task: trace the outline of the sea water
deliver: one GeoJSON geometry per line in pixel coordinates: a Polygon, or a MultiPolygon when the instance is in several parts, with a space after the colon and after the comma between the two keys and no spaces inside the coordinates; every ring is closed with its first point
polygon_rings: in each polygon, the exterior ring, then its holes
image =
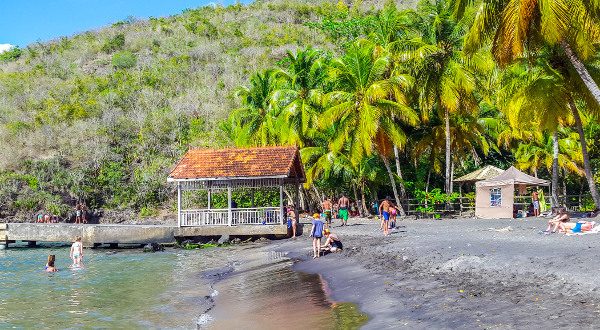
{"type": "Polygon", "coordinates": [[[165,252],[145,253],[137,249],[85,249],[84,269],[69,269],[69,246],[46,246],[42,248],[16,247],[0,251],[0,328],[156,328],[185,329],[206,328],[227,329],[232,327],[273,329],[283,327],[328,329],[341,325],[345,328],[356,328],[366,321],[366,317],[358,312],[354,306],[346,304],[334,304],[328,300],[324,290],[324,282],[317,275],[292,272],[289,261],[263,257],[247,248],[219,248],[196,250],[169,249],[165,252]],[[55,254],[58,273],[47,273],[43,271],[48,254],[55,254]],[[255,260],[247,258],[256,255],[255,260]]]}

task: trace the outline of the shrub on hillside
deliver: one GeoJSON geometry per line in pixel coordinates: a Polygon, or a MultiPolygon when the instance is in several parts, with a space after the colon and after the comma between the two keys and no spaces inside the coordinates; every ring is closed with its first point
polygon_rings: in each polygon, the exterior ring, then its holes
{"type": "Polygon", "coordinates": [[[128,51],[120,51],[122,52],[115,53],[112,58],[112,65],[117,69],[127,69],[135,66],[137,62],[137,57],[132,53],[128,51]]]}
{"type": "Polygon", "coordinates": [[[123,49],[123,48],[125,44],[125,37],[124,33],[119,33],[112,38],[108,39],[102,47],[102,51],[109,53],[118,50],[123,49]]]}
{"type": "Polygon", "coordinates": [[[18,47],[12,47],[12,48],[2,53],[0,53],[0,62],[8,62],[13,61],[19,58],[22,54],[22,50],[18,47]]]}

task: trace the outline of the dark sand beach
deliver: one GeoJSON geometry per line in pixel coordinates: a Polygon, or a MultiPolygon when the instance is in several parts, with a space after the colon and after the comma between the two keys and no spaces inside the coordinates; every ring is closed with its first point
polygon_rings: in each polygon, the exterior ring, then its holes
{"type": "Polygon", "coordinates": [[[399,227],[388,237],[383,237],[375,220],[351,219],[348,227],[333,227],[343,241],[345,249],[342,253],[327,255],[312,261],[310,242],[306,235],[295,239],[274,241],[256,248],[256,253],[295,260],[294,271],[319,274],[326,282],[325,290],[333,301],[356,303],[370,318],[364,329],[401,328],[419,329],[444,328],[596,328],[600,326],[599,310],[600,296],[597,275],[600,270],[598,251],[600,247],[600,235],[566,236],[562,234],[542,235],[547,220],[530,218],[525,220],[481,220],[471,219],[398,221],[399,227]]]}

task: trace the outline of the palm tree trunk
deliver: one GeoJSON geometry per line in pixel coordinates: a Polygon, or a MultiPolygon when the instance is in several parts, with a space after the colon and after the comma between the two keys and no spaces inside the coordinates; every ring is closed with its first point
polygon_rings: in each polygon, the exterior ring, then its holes
{"type": "Polygon", "coordinates": [[[394,175],[391,169],[391,167],[388,159],[383,155],[381,155],[381,157],[383,161],[389,176],[390,181],[393,191],[396,204],[399,208],[400,214],[400,216],[404,217],[405,216],[405,212],[403,208],[402,204],[400,204],[400,201],[398,193],[396,186],[394,175]]]}
{"type": "MultiPolygon", "coordinates": [[[[600,104],[600,89],[589,73],[585,66],[579,59],[570,46],[567,41],[562,40],[560,44],[574,68],[590,92],[593,97],[594,97],[598,104],[600,104]]],[[[597,207],[599,202],[595,201],[597,207]]]]}
{"type": "Polygon", "coordinates": [[[558,132],[559,131],[555,130],[552,137],[553,141],[553,152],[552,175],[552,192],[551,190],[552,196],[552,207],[559,207],[558,192],[559,171],[558,164],[559,149],[558,138],[558,132]]]}
{"type": "Polygon", "coordinates": [[[359,216],[362,217],[364,216],[362,208],[359,204],[358,201],[359,201],[358,197],[357,186],[356,184],[352,184],[352,185],[355,201],[357,203],[357,207],[359,212],[359,216]]]}
{"type": "Polygon", "coordinates": [[[585,175],[587,180],[591,195],[595,205],[598,209],[600,206],[600,196],[597,189],[592,172],[585,136],[582,123],[579,112],[572,97],[570,97],[569,102],[574,118],[576,125],[577,130],[579,134],[583,158],[585,175]]]}
{"type": "Polygon", "coordinates": [[[407,198],[406,197],[406,190],[404,185],[402,173],[400,165],[399,155],[399,151],[397,146],[395,144],[393,148],[394,150],[395,162],[397,175],[400,180],[399,185],[399,189],[400,197],[403,199],[407,198]]]}
{"type": "Polygon", "coordinates": [[[359,207],[362,207],[364,211],[366,216],[370,216],[371,214],[370,210],[369,209],[366,204],[365,191],[365,189],[364,182],[362,182],[360,187],[361,195],[361,204],[363,204],[359,207]]]}
{"type": "Polygon", "coordinates": [[[451,192],[451,152],[451,147],[450,124],[449,113],[448,109],[445,109],[445,164],[445,190],[446,194],[450,194],[451,192]]]}

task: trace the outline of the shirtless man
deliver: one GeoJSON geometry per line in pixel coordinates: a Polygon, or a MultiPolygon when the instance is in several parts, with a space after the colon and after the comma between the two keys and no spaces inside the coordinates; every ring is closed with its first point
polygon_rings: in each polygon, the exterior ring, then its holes
{"type": "Polygon", "coordinates": [[[326,219],[326,224],[328,227],[331,223],[332,217],[332,210],[333,206],[331,201],[330,198],[326,198],[322,203],[322,209],[326,219]]]}
{"type": "Polygon", "coordinates": [[[347,223],[349,216],[349,208],[350,202],[348,198],[343,194],[342,193],[342,197],[338,200],[339,210],[339,216],[342,220],[342,226],[348,225],[347,224],[347,223]]]}
{"type": "Polygon", "coordinates": [[[537,191],[535,191],[532,193],[532,197],[533,209],[534,217],[538,217],[540,214],[540,207],[539,196],[537,191]]]}
{"type": "Polygon", "coordinates": [[[386,197],[379,207],[379,213],[382,220],[381,226],[383,230],[385,236],[389,235],[389,225],[390,213],[390,209],[394,207],[394,205],[390,202],[388,197],[386,197]]]}

